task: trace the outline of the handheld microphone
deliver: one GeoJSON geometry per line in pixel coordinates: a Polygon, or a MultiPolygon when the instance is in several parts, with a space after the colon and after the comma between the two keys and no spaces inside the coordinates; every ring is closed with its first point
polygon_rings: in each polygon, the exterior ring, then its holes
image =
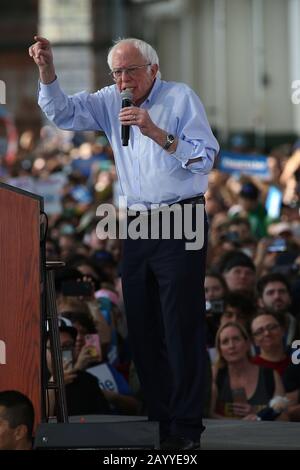
{"type": "MultiPolygon", "coordinates": [[[[126,107],[128,107],[132,105],[133,94],[130,87],[121,92],[122,104],[122,109],[126,107]]],[[[130,126],[128,125],[122,125],[121,128],[121,135],[122,145],[124,146],[128,146],[129,137],[130,131],[130,126]]]]}

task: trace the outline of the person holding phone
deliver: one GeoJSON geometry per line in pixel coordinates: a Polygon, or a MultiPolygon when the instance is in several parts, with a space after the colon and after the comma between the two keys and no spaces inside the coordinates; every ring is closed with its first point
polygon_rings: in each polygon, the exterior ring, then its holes
{"type": "MultiPolygon", "coordinates": [[[[111,412],[109,405],[101,389],[99,389],[97,381],[94,376],[83,370],[79,370],[75,368],[75,345],[77,334],[76,328],[66,318],[59,318],[59,329],[60,341],[62,352],[64,379],[66,394],[66,399],[68,415],[99,414],[110,414],[111,412]]],[[[49,337],[46,346],[46,354],[49,377],[49,382],[53,381],[52,370],[52,360],[49,337]]],[[[55,415],[56,411],[55,404],[55,398],[54,389],[48,390],[49,396],[49,404],[48,415],[55,415]]]]}
{"type": "Polygon", "coordinates": [[[251,420],[256,419],[256,414],[267,407],[271,399],[275,396],[284,396],[284,389],[279,374],[271,369],[262,368],[252,363],[249,356],[251,343],[248,334],[241,324],[232,322],[228,322],[220,327],[217,333],[216,340],[216,345],[219,356],[218,362],[213,368],[212,401],[211,415],[215,418],[231,418],[251,420]]]}
{"type": "Polygon", "coordinates": [[[85,371],[97,379],[98,386],[109,404],[111,412],[120,414],[135,415],[139,409],[139,402],[134,396],[126,380],[118,370],[106,361],[105,352],[102,351],[99,335],[97,333],[94,321],[92,317],[84,313],[78,312],[64,312],[63,315],[72,322],[72,325],[76,327],[77,333],[76,343],[74,353],[74,371],[85,371]]]}

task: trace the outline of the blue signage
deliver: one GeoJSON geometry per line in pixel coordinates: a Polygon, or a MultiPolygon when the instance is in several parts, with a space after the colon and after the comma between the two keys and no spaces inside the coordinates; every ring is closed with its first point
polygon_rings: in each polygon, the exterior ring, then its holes
{"type": "Polygon", "coordinates": [[[227,151],[221,151],[218,158],[218,163],[217,167],[220,171],[239,176],[243,174],[246,175],[256,176],[262,179],[266,179],[270,177],[270,172],[268,166],[267,160],[267,156],[263,155],[251,154],[241,154],[233,152],[227,151]]]}

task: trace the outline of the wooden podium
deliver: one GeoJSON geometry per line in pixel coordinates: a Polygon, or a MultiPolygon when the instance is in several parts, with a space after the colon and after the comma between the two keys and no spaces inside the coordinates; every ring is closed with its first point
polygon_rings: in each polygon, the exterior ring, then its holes
{"type": "Polygon", "coordinates": [[[35,411],[35,424],[41,423],[43,411],[42,400],[42,354],[41,327],[42,323],[41,268],[40,227],[40,215],[43,208],[43,197],[0,183],[0,390],[17,390],[25,394],[32,400],[35,411]]]}
{"type": "Polygon", "coordinates": [[[0,183],[0,390],[17,390],[25,394],[32,400],[35,411],[35,424],[36,430],[35,448],[71,448],[144,447],[158,448],[159,444],[158,423],[146,422],[138,423],[124,422],[116,416],[113,423],[105,419],[95,423],[68,423],[63,379],[61,351],[60,347],[53,272],[61,263],[46,263],[41,245],[41,213],[43,209],[43,197],[0,183]],[[51,347],[55,381],[52,388],[56,391],[58,410],[57,424],[40,423],[45,419],[45,388],[50,388],[46,381],[44,358],[45,352],[44,330],[47,318],[49,328],[49,336],[51,347]]]}

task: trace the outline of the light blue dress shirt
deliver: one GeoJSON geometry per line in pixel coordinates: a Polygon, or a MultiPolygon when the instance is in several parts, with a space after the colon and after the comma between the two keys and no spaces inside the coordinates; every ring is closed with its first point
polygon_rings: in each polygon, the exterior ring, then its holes
{"type": "Polygon", "coordinates": [[[140,107],[147,110],[152,120],[158,127],[179,138],[176,151],[170,154],[148,137],[143,135],[137,126],[131,126],[129,146],[121,146],[121,126],[118,116],[121,106],[121,97],[116,85],[105,87],[94,93],[82,92],[68,97],[61,89],[57,79],[49,85],[39,84],[39,105],[50,120],[60,128],[68,130],[85,130],[104,131],[113,149],[118,177],[122,196],[127,196],[128,207],[134,204],[145,204],[148,208],[152,204],[169,204],[204,193],[207,189],[208,173],[212,169],[215,156],[220,148],[210,128],[202,103],[193,90],[183,83],[167,82],[156,78],[150,93],[140,107]],[[195,159],[201,156],[201,160],[187,165],[188,160],[195,159]]]}

